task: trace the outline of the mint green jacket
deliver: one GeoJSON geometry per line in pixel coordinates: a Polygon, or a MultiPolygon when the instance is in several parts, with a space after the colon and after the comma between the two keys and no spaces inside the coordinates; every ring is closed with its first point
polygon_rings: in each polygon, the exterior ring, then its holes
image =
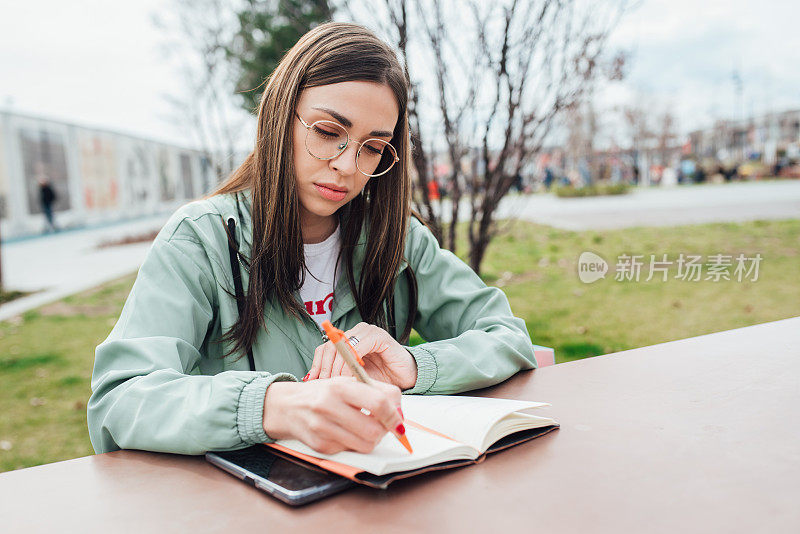
{"type": "MultiPolygon", "coordinates": [[[[218,340],[238,319],[224,220],[234,217],[241,254],[249,258],[252,234],[248,195],[221,195],[184,205],[169,220],[157,236],[140,269],[120,317],[107,339],[97,347],[88,408],[88,427],[94,450],[99,453],[125,448],[199,455],[211,450],[230,450],[271,440],[262,427],[263,404],[267,388],[274,381],[295,381],[310,370],[315,348],[323,342],[320,331],[310,316],[301,321],[285,313],[276,302],[268,302],[265,311],[266,329],[257,337],[253,350],[257,371],[250,371],[247,357],[223,356],[231,346],[218,340]]],[[[407,394],[450,394],[497,384],[524,369],[536,368],[534,350],[524,321],[513,316],[506,298],[500,289],[486,287],[470,268],[450,252],[441,249],[431,232],[415,218],[410,219],[404,258],[412,267],[418,282],[418,313],[413,327],[428,342],[408,348],[418,364],[417,383],[407,394]]],[[[362,321],[344,275],[335,289],[332,323],[345,331],[362,321]]],[[[405,325],[408,315],[408,288],[405,275],[396,284],[395,320],[397,325],[405,325]]],[[[366,243],[360,242],[354,252],[354,274],[358,281],[366,243]]],[[[249,274],[242,264],[243,285],[246,291],[249,274]]]]}

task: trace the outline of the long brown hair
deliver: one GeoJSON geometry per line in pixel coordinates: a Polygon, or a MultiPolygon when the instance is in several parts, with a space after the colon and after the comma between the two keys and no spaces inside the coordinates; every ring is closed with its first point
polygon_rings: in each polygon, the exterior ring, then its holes
{"type": "MultiPolygon", "coordinates": [[[[249,189],[252,193],[252,250],[249,262],[250,275],[248,289],[239,318],[224,338],[235,341],[230,353],[249,351],[264,323],[264,308],[269,299],[276,298],[285,312],[301,319],[307,311],[293,295],[304,283],[305,268],[299,201],[296,190],[293,160],[292,127],[296,105],[303,89],[348,81],[365,81],[385,84],[393,91],[399,108],[398,120],[391,141],[400,159],[387,174],[369,180],[363,192],[340,210],[341,238],[341,257],[350,287],[363,320],[387,328],[393,313],[386,310],[392,307],[396,274],[403,260],[407,223],[411,212],[410,146],[407,113],[407,85],[403,70],[392,50],[365,27],[352,24],[331,22],[318,26],[307,33],[290,49],[270,76],[259,105],[257,135],[254,149],[242,164],[212,195],[233,193],[249,189]],[[366,251],[359,281],[354,280],[353,253],[365,224],[367,229],[366,251]]],[[[416,285],[412,271],[408,266],[410,294],[409,316],[400,340],[407,342],[416,312],[416,285]]]]}

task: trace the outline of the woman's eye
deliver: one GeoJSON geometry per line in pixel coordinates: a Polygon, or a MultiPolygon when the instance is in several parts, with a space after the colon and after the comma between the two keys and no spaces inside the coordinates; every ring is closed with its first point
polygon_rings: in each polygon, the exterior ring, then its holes
{"type": "Polygon", "coordinates": [[[323,136],[328,137],[334,138],[335,137],[339,137],[339,134],[337,132],[333,131],[326,130],[317,126],[314,129],[316,133],[323,136]]]}
{"type": "Polygon", "coordinates": [[[364,146],[368,149],[370,153],[377,155],[381,155],[383,151],[381,147],[377,147],[368,144],[364,146]]]}

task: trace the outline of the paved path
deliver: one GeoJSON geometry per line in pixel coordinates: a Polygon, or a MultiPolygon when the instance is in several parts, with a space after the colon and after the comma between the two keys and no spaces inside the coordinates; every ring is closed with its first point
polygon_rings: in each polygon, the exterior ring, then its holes
{"type": "MultiPolygon", "coordinates": [[[[659,188],[642,189],[625,196],[562,199],[550,194],[508,197],[501,206],[500,216],[517,216],[527,220],[571,230],[619,228],[635,226],[663,226],[712,222],[734,222],[761,219],[800,218],[800,180],[713,185],[683,186],[669,189],[659,188]]],[[[98,249],[98,244],[128,236],[144,234],[160,228],[169,216],[165,214],[94,229],[79,230],[2,244],[3,277],[5,288],[37,292],[32,295],[0,306],[0,320],[5,320],[23,312],[135,271],[144,259],[150,243],[142,243],[98,249]]],[[[465,204],[463,214],[469,208],[465,204]]]]}
{"type": "Polygon", "coordinates": [[[640,226],[670,226],[716,222],[741,222],[762,219],[783,219],[800,218],[800,180],[786,181],[699,185],[670,188],[637,189],[628,195],[587,198],[558,198],[552,195],[536,195],[527,197],[524,205],[515,209],[524,219],[571,230],[612,229],[640,226]]]}
{"type": "Polygon", "coordinates": [[[127,237],[142,235],[160,229],[170,214],[164,214],[91,229],[69,231],[2,244],[2,268],[4,287],[9,290],[19,290],[34,293],[0,306],[0,322],[29,310],[131,273],[137,270],[150,246],[149,242],[99,248],[98,245],[127,237]]]}
{"type": "MultiPolygon", "coordinates": [[[[781,219],[800,218],[800,180],[681,186],[670,188],[658,188],[636,189],[628,195],[579,198],[559,198],[552,194],[510,196],[505,199],[498,210],[500,217],[517,217],[530,221],[570,230],[613,229],[640,226],[669,226],[718,222],[740,222],[761,219],[781,219]]],[[[467,221],[469,206],[463,202],[458,219],[467,221]]],[[[445,200],[442,207],[449,214],[450,204],[445,200]]]]}

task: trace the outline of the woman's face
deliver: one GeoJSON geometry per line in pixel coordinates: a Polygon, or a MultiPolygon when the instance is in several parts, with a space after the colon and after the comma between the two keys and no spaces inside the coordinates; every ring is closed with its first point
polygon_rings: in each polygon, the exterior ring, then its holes
{"type": "MultiPolygon", "coordinates": [[[[305,142],[307,129],[296,115],[294,118],[293,139],[294,163],[302,217],[306,220],[331,217],[338,209],[348,203],[361,192],[370,178],[359,171],[356,166],[356,155],[362,141],[373,138],[390,142],[399,114],[399,109],[393,92],[387,85],[360,81],[351,81],[307,88],[301,94],[295,112],[309,125],[319,120],[333,121],[345,127],[351,139],[345,150],[333,159],[321,160],[314,157],[307,151],[305,142]]],[[[374,179],[387,179],[385,175],[374,179]]]]}

